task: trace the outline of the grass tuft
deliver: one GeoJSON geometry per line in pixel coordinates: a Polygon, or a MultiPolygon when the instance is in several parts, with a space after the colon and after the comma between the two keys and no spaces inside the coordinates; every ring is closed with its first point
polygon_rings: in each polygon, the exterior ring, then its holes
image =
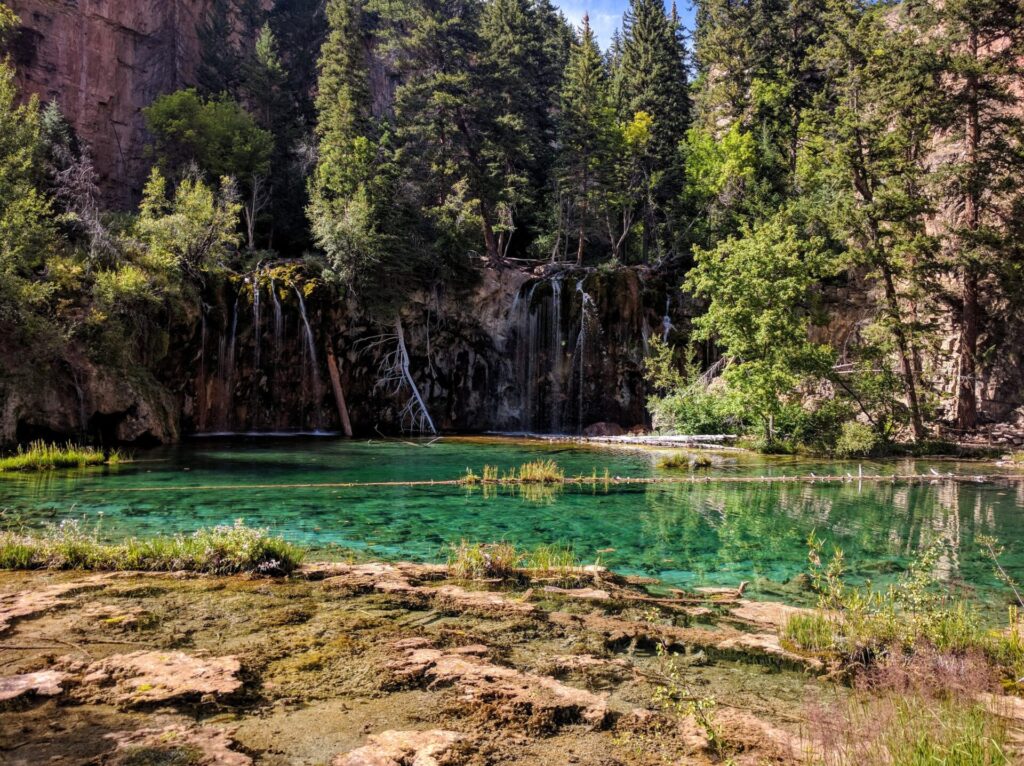
{"type": "Polygon", "coordinates": [[[116,450],[107,454],[92,447],[83,447],[68,443],[64,445],[49,444],[41,440],[32,442],[27,448],[19,447],[16,453],[5,457],[0,457],[0,472],[18,472],[43,471],[67,468],[82,468],[92,466],[115,465],[126,460],[125,456],[116,450]]]}
{"type": "Polygon", "coordinates": [[[453,545],[449,548],[447,564],[451,576],[461,579],[476,579],[507,578],[515,574],[521,557],[514,545],[507,543],[471,543],[463,540],[457,545],[453,545]]]}
{"type": "Polygon", "coordinates": [[[656,468],[669,470],[682,469],[704,469],[713,467],[716,463],[711,455],[681,451],[678,451],[662,457],[656,463],[656,468]]]}
{"type": "Polygon", "coordinates": [[[564,576],[579,568],[580,563],[570,547],[558,545],[543,545],[531,550],[521,550],[511,543],[471,543],[464,540],[448,548],[447,564],[450,576],[459,579],[510,579],[525,574],[555,575],[564,576]]]}
{"type": "Polygon", "coordinates": [[[783,641],[790,644],[798,649],[810,652],[823,652],[828,650],[834,645],[833,627],[828,618],[817,612],[807,614],[794,614],[788,619],[783,627],[781,635],[783,641]]]}
{"type": "Polygon", "coordinates": [[[0,532],[0,569],[73,569],[115,571],[190,571],[222,575],[245,573],[268,575],[287,575],[297,568],[303,557],[302,550],[278,537],[272,537],[267,530],[247,527],[240,521],[234,525],[201,529],[190,535],[164,536],[144,539],[130,538],[120,543],[102,543],[96,532],[87,530],[75,519],[49,527],[41,533],[0,532]]]}
{"type": "Polygon", "coordinates": [[[565,482],[565,473],[553,460],[538,460],[522,464],[518,469],[512,468],[505,474],[500,476],[497,466],[485,465],[482,471],[482,476],[475,473],[472,468],[467,468],[461,480],[462,485],[473,486],[480,484],[500,484],[505,485],[528,484],[559,484],[565,482]]]}

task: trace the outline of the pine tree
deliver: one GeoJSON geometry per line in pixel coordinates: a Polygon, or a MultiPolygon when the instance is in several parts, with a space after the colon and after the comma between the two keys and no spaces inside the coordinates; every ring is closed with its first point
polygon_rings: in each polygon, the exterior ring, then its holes
{"type": "Polygon", "coordinates": [[[934,244],[923,227],[932,205],[922,189],[927,175],[925,156],[936,112],[938,87],[932,50],[920,37],[913,25],[888,18],[889,7],[864,5],[857,0],[830,0],[827,30],[815,58],[826,76],[827,86],[807,114],[801,128],[803,149],[799,162],[802,207],[810,217],[819,219],[847,247],[853,265],[867,267],[879,286],[883,311],[880,326],[893,338],[914,436],[918,441],[926,435],[922,412],[917,328],[909,310],[917,274],[924,266],[934,244]]]}
{"type": "MultiPolygon", "coordinates": [[[[978,362],[986,312],[982,289],[997,290],[1000,279],[1007,276],[1012,261],[1007,257],[1024,230],[1021,205],[1024,182],[1024,121],[1020,109],[1020,84],[1024,75],[1024,6],[1017,0],[948,0],[936,7],[931,32],[941,40],[943,77],[941,118],[936,126],[945,131],[952,150],[940,153],[943,161],[936,175],[945,209],[943,250],[960,286],[958,385],[956,404],[956,423],[961,430],[972,430],[978,422],[978,362]]],[[[1010,303],[1019,310],[1020,300],[1010,303]]]]}
{"type": "Polygon", "coordinates": [[[420,193],[419,205],[431,218],[475,219],[480,228],[488,258],[495,262],[503,259],[503,242],[500,238],[502,193],[507,189],[500,168],[494,168],[492,139],[497,133],[496,118],[501,112],[486,63],[486,47],[480,35],[480,7],[476,0],[422,0],[413,6],[398,44],[402,49],[404,81],[396,91],[394,110],[396,133],[404,166],[403,174],[420,193]]]}
{"type": "Polygon", "coordinates": [[[367,31],[362,0],[331,0],[326,9],[330,30],[322,50],[317,101],[319,152],[318,163],[311,184],[311,200],[308,212],[316,242],[325,252],[334,271],[350,282],[373,281],[375,276],[367,273],[381,256],[381,207],[377,168],[379,163],[378,138],[370,111],[369,72],[363,40],[367,31]]]}
{"type": "Polygon", "coordinates": [[[611,104],[610,81],[589,21],[585,14],[579,42],[572,47],[562,87],[559,139],[560,151],[559,174],[560,188],[565,199],[569,229],[574,228],[577,241],[576,262],[582,265],[587,242],[598,239],[608,188],[612,182],[611,169],[615,123],[614,110],[611,104]]]}
{"type": "Polygon", "coordinates": [[[499,253],[504,257],[516,241],[523,245],[535,234],[549,190],[549,173],[553,161],[554,113],[558,72],[554,63],[549,59],[550,45],[539,12],[529,0],[493,0],[485,6],[481,22],[481,39],[485,47],[484,64],[487,68],[485,75],[490,81],[488,91],[495,110],[492,135],[488,136],[485,152],[493,177],[493,186],[499,190],[497,232],[499,253]]]}
{"type": "Polygon", "coordinates": [[[766,217],[792,194],[801,116],[823,84],[814,57],[825,23],[825,0],[701,0],[698,8],[695,51],[699,81],[695,99],[696,122],[708,136],[719,137],[723,126],[736,126],[755,137],[758,150],[755,176],[742,192],[730,199],[731,213],[723,216],[724,220],[732,219],[734,227],[742,220],[766,217]]]}
{"type": "Polygon", "coordinates": [[[642,253],[646,263],[651,247],[658,247],[662,254],[672,242],[671,226],[674,219],[668,209],[682,189],[682,175],[678,149],[689,123],[689,98],[685,59],[678,35],[678,25],[666,15],[662,0],[632,0],[624,19],[621,60],[617,68],[615,87],[620,119],[627,123],[642,113],[651,117],[650,137],[641,160],[642,180],[636,191],[641,209],[643,226],[642,253]]]}

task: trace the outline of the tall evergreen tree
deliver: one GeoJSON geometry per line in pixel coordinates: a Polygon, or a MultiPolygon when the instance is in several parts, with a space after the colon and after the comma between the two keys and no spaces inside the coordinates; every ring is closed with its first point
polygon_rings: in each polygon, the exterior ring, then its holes
{"type": "Polygon", "coordinates": [[[925,436],[916,327],[910,309],[916,277],[931,253],[933,243],[923,227],[932,205],[923,190],[927,172],[925,161],[938,90],[931,47],[920,39],[914,26],[890,17],[891,9],[858,0],[830,0],[828,25],[816,58],[826,76],[827,88],[817,97],[802,126],[803,150],[799,161],[804,207],[810,217],[817,217],[847,246],[853,265],[866,267],[878,283],[883,311],[881,326],[893,338],[915,440],[925,436]]]}
{"type": "Polygon", "coordinates": [[[544,24],[552,19],[542,17],[531,0],[492,0],[485,7],[481,22],[481,37],[485,48],[484,63],[488,71],[483,75],[491,81],[488,89],[495,113],[492,135],[488,136],[486,152],[499,196],[497,207],[498,251],[503,258],[517,241],[521,246],[531,239],[531,227],[535,233],[550,191],[549,174],[553,162],[554,112],[559,71],[550,59],[551,49],[544,24]]]}
{"type": "Polygon", "coordinates": [[[678,34],[678,26],[666,13],[662,0],[632,0],[624,18],[621,59],[616,70],[615,90],[620,117],[626,123],[643,113],[651,118],[650,137],[646,143],[641,161],[641,182],[636,191],[642,213],[643,233],[641,248],[644,261],[648,260],[651,249],[656,247],[662,256],[673,243],[673,217],[669,209],[682,189],[682,175],[678,149],[688,126],[690,109],[685,57],[678,34]]]}
{"type": "Polygon", "coordinates": [[[497,262],[504,256],[501,213],[502,195],[506,190],[501,168],[493,165],[493,139],[496,134],[496,118],[500,113],[486,63],[486,47],[480,35],[480,4],[474,0],[422,0],[414,5],[400,42],[403,52],[403,82],[396,91],[394,113],[404,172],[421,193],[420,206],[431,217],[454,217],[460,220],[475,219],[479,225],[488,259],[497,262]]]}
{"type": "MultiPolygon", "coordinates": [[[[991,294],[1010,271],[1014,259],[1008,257],[1024,232],[1021,204],[1024,185],[1024,117],[1020,109],[1020,88],[1024,78],[1024,5],[1018,0],[949,0],[936,6],[931,33],[941,40],[944,78],[941,118],[936,127],[943,129],[954,150],[941,152],[942,163],[936,174],[945,208],[944,254],[959,283],[959,320],[960,334],[956,418],[959,429],[969,430],[977,426],[980,342],[985,324],[983,287],[991,294]]],[[[1023,302],[1011,294],[1011,307],[1019,311],[1023,302]]]]}
{"type": "Polygon", "coordinates": [[[612,165],[616,127],[608,74],[587,15],[585,14],[579,42],[572,47],[561,91],[559,180],[565,207],[565,227],[576,235],[576,263],[582,265],[587,242],[599,239],[610,185],[612,181],[612,165]]]}

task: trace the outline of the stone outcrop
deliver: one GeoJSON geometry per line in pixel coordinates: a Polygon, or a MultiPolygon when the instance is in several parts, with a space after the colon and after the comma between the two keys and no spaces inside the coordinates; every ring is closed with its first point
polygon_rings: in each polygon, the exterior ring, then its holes
{"type": "Polygon", "coordinates": [[[108,202],[121,208],[137,203],[150,162],[144,153],[145,133],[141,110],[159,96],[194,82],[194,72],[200,56],[196,27],[212,0],[79,0],[73,3],[56,0],[12,0],[8,4],[20,16],[21,24],[12,47],[21,90],[38,94],[43,101],[55,100],[90,149],[108,202]]]}
{"type": "Polygon", "coordinates": [[[59,583],[38,588],[21,590],[0,595],[0,634],[6,632],[16,621],[36,616],[51,610],[69,605],[71,597],[81,592],[102,588],[110,578],[101,574],[73,582],[59,583]]]}
{"type": "Polygon", "coordinates": [[[8,378],[0,377],[0,445],[40,438],[59,441],[63,439],[85,436],[89,439],[107,444],[133,444],[143,446],[176,442],[179,437],[179,405],[172,393],[156,380],[128,379],[120,372],[99,367],[77,355],[69,355],[63,362],[52,365],[50,371],[32,370],[8,378]]]}

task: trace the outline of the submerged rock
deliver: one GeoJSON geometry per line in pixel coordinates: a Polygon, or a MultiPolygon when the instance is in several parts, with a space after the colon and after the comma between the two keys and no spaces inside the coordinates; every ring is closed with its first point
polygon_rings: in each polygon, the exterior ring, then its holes
{"type": "Polygon", "coordinates": [[[151,728],[113,733],[105,736],[116,743],[117,748],[112,756],[103,762],[109,766],[126,766],[144,763],[187,764],[191,766],[250,766],[253,762],[249,756],[233,751],[234,743],[229,734],[217,728],[206,726],[172,725],[162,728],[151,728]]]}
{"type": "Polygon", "coordinates": [[[391,730],[369,737],[366,745],[334,759],[332,766],[439,766],[444,763],[453,746],[465,739],[465,735],[453,731],[435,730],[421,731],[397,731],[391,730]]]}
{"type": "Polygon", "coordinates": [[[27,589],[0,595],[0,635],[8,630],[15,621],[41,614],[53,609],[69,605],[68,598],[82,592],[104,587],[110,576],[102,574],[71,582],[55,584],[35,589],[27,589]]]}
{"type": "Polygon", "coordinates": [[[188,698],[199,698],[224,696],[237,692],[243,684],[238,678],[240,663],[235,657],[199,658],[180,652],[139,651],[134,653],[113,655],[88,664],[64,658],[58,667],[77,678],[79,684],[74,696],[85,701],[129,705],[160,703],[188,698]]]}
{"type": "Polygon", "coordinates": [[[485,646],[477,645],[442,651],[419,638],[395,643],[394,648],[403,654],[401,658],[389,664],[388,668],[397,680],[404,682],[424,682],[430,688],[455,686],[465,701],[484,702],[496,706],[502,719],[527,719],[531,723],[555,727],[567,723],[586,723],[594,727],[601,726],[608,715],[607,697],[565,685],[552,677],[538,675],[491,663],[480,656],[488,651],[485,646]]]}

